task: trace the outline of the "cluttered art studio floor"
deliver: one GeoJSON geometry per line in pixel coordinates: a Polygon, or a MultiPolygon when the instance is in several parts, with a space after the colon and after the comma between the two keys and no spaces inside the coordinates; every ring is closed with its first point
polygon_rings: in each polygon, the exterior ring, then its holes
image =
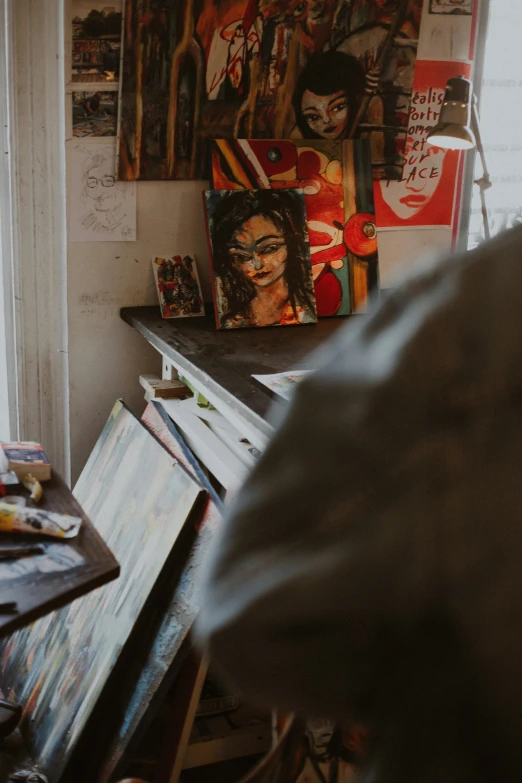
{"type": "MultiPolygon", "coordinates": [[[[245,703],[215,676],[192,643],[190,630],[199,606],[199,575],[221,519],[223,487],[206,472],[168,413],[169,407],[196,406],[190,389],[179,379],[168,382],[141,377],[151,399],[140,419],[121,401],[117,401],[72,494],[51,466],[39,443],[1,443],[3,461],[0,506],[0,569],[3,582],[0,659],[0,729],[5,740],[0,753],[0,773],[5,780],[113,781],[132,776],[147,781],[221,782],[249,780],[262,782],[282,760],[298,773],[287,778],[305,783],[349,780],[353,771],[354,737],[325,722],[300,726],[288,716],[267,714],[245,703]],[[155,398],[155,393],[174,395],[176,399],[155,398]],[[336,778],[328,771],[335,765],[336,778]]],[[[201,405],[201,417],[219,415],[201,405]]]]}

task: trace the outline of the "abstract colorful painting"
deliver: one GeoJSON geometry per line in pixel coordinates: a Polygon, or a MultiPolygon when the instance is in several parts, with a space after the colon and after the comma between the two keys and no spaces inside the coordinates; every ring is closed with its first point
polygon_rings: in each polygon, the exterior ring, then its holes
{"type": "Polygon", "coordinates": [[[169,688],[176,673],[174,669],[176,660],[199,609],[202,583],[201,575],[205,567],[219,529],[223,508],[222,503],[206,475],[161,404],[151,401],[142,416],[142,421],[169,452],[193,477],[208,492],[208,497],[199,514],[194,515],[195,534],[192,547],[179,577],[172,568],[174,584],[166,585],[164,602],[158,601],[158,617],[149,618],[148,628],[143,631],[143,636],[153,638],[153,644],[145,650],[145,656],[134,656],[136,677],[126,676],[124,691],[120,693],[120,702],[123,706],[123,718],[115,734],[111,739],[97,778],[97,783],[104,783],[113,778],[115,770],[124,765],[127,752],[136,747],[155,714],[155,709],[169,688]]]}
{"type": "Polygon", "coordinates": [[[96,92],[72,92],[72,116],[73,136],[77,138],[92,137],[116,137],[118,93],[114,91],[98,91],[96,92]]]}
{"type": "Polygon", "coordinates": [[[314,285],[318,316],[347,315],[364,305],[370,290],[377,286],[377,236],[374,213],[369,140],[343,141],[309,140],[216,140],[212,142],[212,186],[218,190],[231,190],[257,188],[270,188],[278,191],[288,188],[301,188],[305,199],[314,285]]]}
{"type": "Polygon", "coordinates": [[[174,318],[194,316],[200,316],[205,314],[203,300],[196,262],[194,256],[188,255],[183,256],[177,255],[170,258],[155,258],[152,263],[153,270],[160,306],[162,318],[174,318]]]}
{"type": "Polygon", "coordinates": [[[448,79],[460,75],[468,77],[471,69],[470,63],[439,61],[424,61],[418,60],[408,130],[406,162],[400,181],[382,181],[374,183],[377,224],[380,228],[410,228],[416,226],[452,226],[454,216],[459,164],[463,153],[437,147],[428,143],[427,136],[438,120],[448,79]]]}
{"type": "Polygon", "coordinates": [[[65,608],[20,631],[3,643],[0,656],[0,688],[25,706],[22,728],[32,753],[53,783],[67,777],[67,766],[91,714],[182,529],[200,495],[201,487],[121,402],[117,402],[74,490],[74,494],[120,563],[122,575],[115,582],[94,591],[65,608]]]}
{"type": "Polygon", "coordinates": [[[205,199],[217,329],[245,327],[280,326],[313,323],[317,321],[304,198],[302,190],[292,189],[278,191],[277,190],[205,191],[205,199]]]}
{"type": "Polygon", "coordinates": [[[119,78],[122,23],[122,0],[113,0],[108,4],[102,0],[72,0],[72,83],[115,82],[119,78]]]}
{"type": "Polygon", "coordinates": [[[121,179],[205,179],[207,138],[289,139],[299,138],[328,140],[370,138],[374,179],[396,179],[401,173],[423,0],[226,0],[125,0],[124,44],[119,152],[119,175],[121,179]]]}

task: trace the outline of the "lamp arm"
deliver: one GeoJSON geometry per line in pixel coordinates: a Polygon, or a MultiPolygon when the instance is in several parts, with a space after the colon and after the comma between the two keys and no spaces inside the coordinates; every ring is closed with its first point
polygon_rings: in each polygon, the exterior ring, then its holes
{"type": "Polygon", "coordinates": [[[492,185],[486,161],[484,149],[481,136],[477,106],[477,100],[475,95],[473,95],[471,109],[471,127],[475,137],[476,143],[476,148],[480,158],[482,170],[482,176],[474,182],[479,186],[481,205],[481,211],[483,220],[485,240],[489,240],[491,237],[485,193],[492,185]]]}

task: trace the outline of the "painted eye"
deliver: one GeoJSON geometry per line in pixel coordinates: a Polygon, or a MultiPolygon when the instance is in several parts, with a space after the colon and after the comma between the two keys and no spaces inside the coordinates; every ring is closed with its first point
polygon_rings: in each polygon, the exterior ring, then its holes
{"type": "Polygon", "coordinates": [[[306,114],[305,116],[306,122],[310,125],[317,122],[321,120],[321,119],[320,115],[316,114],[306,114]]]}
{"type": "Polygon", "coordinates": [[[334,114],[340,113],[342,111],[346,110],[347,106],[346,102],[343,102],[333,107],[331,111],[333,115],[334,114]]]}
{"type": "Polygon", "coordinates": [[[307,6],[308,6],[307,2],[300,2],[296,7],[293,12],[294,17],[297,17],[301,15],[307,10],[307,6]]]}

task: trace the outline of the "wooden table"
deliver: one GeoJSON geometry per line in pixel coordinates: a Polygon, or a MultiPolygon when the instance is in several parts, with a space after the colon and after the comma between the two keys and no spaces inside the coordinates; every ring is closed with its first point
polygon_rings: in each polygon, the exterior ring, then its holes
{"type": "MultiPolygon", "coordinates": [[[[269,391],[252,378],[252,374],[269,374],[301,369],[314,369],[310,354],[350,319],[344,318],[321,319],[318,324],[295,326],[217,331],[213,315],[202,317],[162,320],[158,306],[125,308],[121,310],[121,318],[143,336],[175,369],[204,394],[206,398],[258,448],[263,448],[273,429],[265,417],[273,400],[269,391]]],[[[207,312],[212,312],[212,305],[207,305],[207,312]]]]}
{"type": "MultiPolygon", "coordinates": [[[[65,555],[71,552],[83,560],[77,567],[51,573],[33,573],[14,579],[0,581],[1,602],[17,602],[19,610],[17,614],[0,614],[0,636],[5,636],[43,616],[70,603],[75,599],[118,577],[120,571],[119,564],[84,513],[69,489],[57,474],[51,480],[42,484],[44,491],[43,498],[37,506],[42,509],[78,516],[84,519],[78,537],[66,541],[43,536],[0,533],[0,546],[13,546],[35,542],[63,546],[65,555]]],[[[19,487],[8,487],[9,494],[29,496],[29,492],[19,487]]]]}

